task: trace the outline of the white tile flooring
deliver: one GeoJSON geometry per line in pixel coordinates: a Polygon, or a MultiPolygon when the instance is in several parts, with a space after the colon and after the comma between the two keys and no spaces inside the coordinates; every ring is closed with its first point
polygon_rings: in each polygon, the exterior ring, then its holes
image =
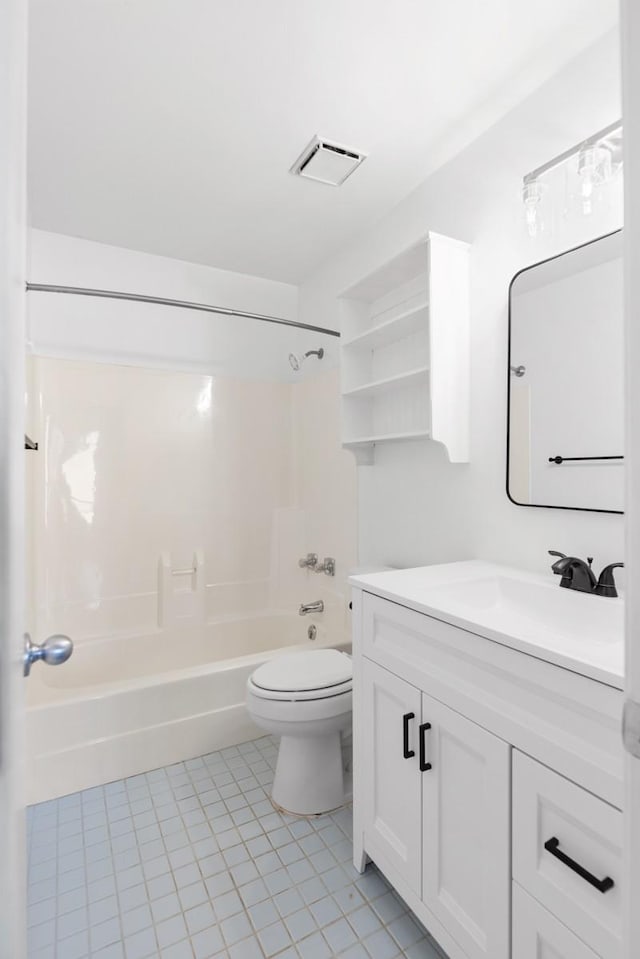
{"type": "Polygon", "coordinates": [[[29,895],[29,959],[271,959],[327,959],[336,955],[348,959],[441,959],[442,954],[372,865],[360,877],[351,866],[351,813],[348,809],[312,820],[283,816],[274,810],[267,796],[278,750],[274,740],[268,737],[33,807],[28,811],[29,895]]]}

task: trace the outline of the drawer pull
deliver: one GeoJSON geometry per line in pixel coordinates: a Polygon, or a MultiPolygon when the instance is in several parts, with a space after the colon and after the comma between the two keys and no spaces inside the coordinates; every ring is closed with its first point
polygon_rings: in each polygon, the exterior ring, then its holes
{"type": "Polygon", "coordinates": [[[420,725],[419,730],[419,742],[420,746],[419,765],[420,771],[427,771],[432,768],[432,764],[426,761],[426,732],[431,729],[431,724],[427,722],[420,725]]]}
{"type": "Polygon", "coordinates": [[[403,756],[405,760],[415,756],[415,751],[409,748],[409,722],[415,718],[415,713],[410,712],[403,715],[403,756]]]}
{"type": "Polygon", "coordinates": [[[614,880],[609,877],[599,879],[559,849],[560,842],[555,836],[545,842],[544,847],[549,853],[559,860],[600,892],[605,893],[614,886],[614,880]]]}

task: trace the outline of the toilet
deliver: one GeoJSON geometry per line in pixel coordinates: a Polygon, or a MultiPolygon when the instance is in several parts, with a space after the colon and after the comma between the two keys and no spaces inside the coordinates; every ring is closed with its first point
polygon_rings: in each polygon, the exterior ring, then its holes
{"type": "Polygon", "coordinates": [[[341,807],[350,797],[346,795],[342,751],[342,733],[352,728],[352,657],[333,649],[323,649],[283,655],[264,664],[254,671],[247,683],[247,709],[254,722],[267,732],[281,738],[272,793],[273,804],[287,812],[300,815],[316,815],[341,807]]]}

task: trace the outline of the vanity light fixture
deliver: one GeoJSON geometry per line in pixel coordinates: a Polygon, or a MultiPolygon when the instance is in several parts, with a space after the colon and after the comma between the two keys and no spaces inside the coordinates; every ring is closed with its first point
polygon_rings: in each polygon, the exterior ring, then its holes
{"type": "Polygon", "coordinates": [[[587,143],[582,146],[578,154],[577,168],[581,183],[582,210],[585,215],[589,215],[593,209],[593,195],[596,188],[610,179],[612,174],[612,154],[610,149],[606,144],[598,143],[587,143]]]}
{"type": "Polygon", "coordinates": [[[525,178],[523,185],[522,196],[525,209],[525,218],[528,235],[533,239],[537,236],[542,224],[540,215],[539,206],[545,187],[541,184],[537,178],[529,179],[525,178]]]}
{"type": "MultiPolygon", "coordinates": [[[[523,179],[522,199],[525,212],[525,223],[528,235],[534,239],[549,225],[545,222],[552,210],[542,215],[542,201],[549,185],[543,181],[551,172],[564,165],[567,171],[566,183],[573,177],[576,188],[578,207],[583,215],[589,216],[593,213],[598,191],[621,171],[623,162],[623,129],[622,120],[618,120],[526,174],[523,179]]],[[[565,195],[563,203],[565,215],[571,207],[571,191],[565,184],[565,195]]]]}

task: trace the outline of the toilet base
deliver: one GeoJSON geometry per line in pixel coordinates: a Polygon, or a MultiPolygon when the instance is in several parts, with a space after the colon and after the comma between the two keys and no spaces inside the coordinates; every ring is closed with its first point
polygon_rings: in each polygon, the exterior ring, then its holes
{"type": "Polygon", "coordinates": [[[341,743],[341,733],[337,731],[320,736],[304,737],[281,736],[272,794],[274,804],[295,815],[317,815],[334,810],[346,803],[341,743]]]}

